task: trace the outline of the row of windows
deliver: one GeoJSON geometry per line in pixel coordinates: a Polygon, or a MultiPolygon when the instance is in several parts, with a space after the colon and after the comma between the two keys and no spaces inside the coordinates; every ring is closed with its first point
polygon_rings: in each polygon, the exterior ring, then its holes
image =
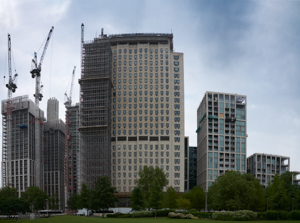
{"type": "MultiPolygon", "coordinates": [[[[177,61],[175,61],[174,64],[175,66],[179,66],[179,62],[177,61]]],[[[144,65],[148,65],[148,60],[144,60],[144,65]]],[[[127,66],[127,61],[125,61],[127,60],[123,61],[123,65],[126,66],[127,66]]],[[[137,66],[138,64],[138,62],[136,61],[133,62],[134,66],[137,66]]],[[[141,60],[139,60],[139,65],[143,65],[143,61],[141,60]]],[[[160,60],[160,65],[164,65],[164,61],[162,60],[160,60]]],[[[165,60],[165,65],[169,65],[169,61],[167,60],[165,60]]],[[[150,66],[153,66],[153,61],[151,61],[153,60],[149,61],[150,66]]],[[[120,61],[118,61],[118,66],[121,66],[122,64],[122,62],[120,61]]],[[[132,66],[132,61],[129,61],[128,65],[131,66],[132,66]]],[[[115,68],[117,66],[117,62],[115,62],[113,64],[115,68]]],[[[158,66],[158,61],[155,61],[155,65],[158,66]]]]}
{"type": "MultiPolygon", "coordinates": [[[[180,105],[174,105],[174,107],[175,109],[179,109],[180,107],[180,105]]],[[[144,110],[145,115],[149,114],[148,113],[148,110],[144,110]]],[[[131,116],[132,112],[130,109],[128,112],[129,116],[130,114],[131,116]]],[[[123,115],[126,115],[126,110],[123,110],[123,115]]],[[[134,110],[134,115],[137,115],[137,110],[134,110]]],[[[119,116],[120,114],[121,116],[121,112],[120,110],[117,111],[119,116]]],[[[152,115],[153,114],[153,110],[150,110],[150,115],[152,115]]],[[[175,115],[179,115],[181,113],[176,112],[176,113],[174,112],[175,115]]],[[[139,110],[139,114],[142,115],[142,110],[139,110]]],[[[116,111],[113,111],[113,115],[115,116],[116,115],[116,111]]],[[[158,110],[157,111],[156,109],[155,114],[158,115],[158,110]]],[[[167,103],[166,106],[168,109],[169,105],[167,103]]],[[[163,114],[163,109],[161,112],[162,116],[163,114]]],[[[163,104],[161,104],[162,109],[163,108],[163,104]]],[[[156,106],[157,108],[159,107],[157,106],[156,106]]],[[[165,110],[167,111],[169,110],[165,110]]]]}
{"type": "MultiPolygon", "coordinates": [[[[174,114],[176,115],[180,115],[180,112],[175,111],[174,114]]],[[[128,112],[129,115],[132,115],[132,111],[130,109],[128,112]]],[[[154,115],[153,110],[150,110],[150,115],[154,115]]],[[[148,110],[145,110],[144,113],[146,115],[148,114],[148,110]]],[[[126,110],[123,110],[123,115],[126,115],[126,110]]],[[[164,115],[164,110],[161,110],[161,115],[164,115]]],[[[142,110],[139,110],[139,114],[142,115],[142,110]]],[[[166,110],[166,114],[169,115],[169,110],[166,110]]],[[[150,117],[150,121],[153,121],[153,117],[150,117]]],[[[158,115],[158,110],[157,111],[156,109],[155,114],[158,115]]],[[[120,122],[121,121],[120,119],[122,118],[118,117],[118,121],[120,122]]],[[[137,115],[137,111],[134,111],[134,114],[137,115]]],[[[123,117],[123,120],[126,121],[126,117],[123,117]]],[[[135,122],[137,118],[138,117],[134,117],[135,122]]],[[[146,122],[148,118],[146,116],[145,120],[146,122]]],[[[116,120],[114,117],[113,119],[114,123],[116,120]]],[[[129,117],[129,121],[131,121],[131,117],[129,117]]],[[[142,121],[142,118],[139,118],[140,121],[142,121]]],[[[156,116],[156,118],[158,122],[158,118],[156,116]]],[[[121,114],[122,113],[118,114],[121,115],[121,114]]]]}
{"type": "MultiPolygon", "coordinates": [[[[154,146],[156,150],[158,150],[159,146],[159,145],[149,145],[150,150],[153,150],[154,146]]],[[[160,147],[161,150],[165,149],[164,148],[165,145],[166,147],[166,149],[169,150],[169,145],[167,144],[168,145],[161,144],[160,147]]],[[[175,146],[174,150],[180,150],[180,146],[175,146]]],[[[144,149],[147,150],[148,148],[148,144],[144,144],[144,149]]],[[[143,149],[143,145],[141,144],[139,144],[139,149],[141,150],[143,149]]],[[[137,145],[133,145],[134,151],[135,150],[137,150],[137,145]]],[[[116,150],[116,146],[114,145],[112,147],[114,152],[116,150]]],[[[126,150],[127,146],[125,145],[123,145],[123,150],[126,150]]],[[[128,145],[128,149],[131,150],[132,146],[132,145],[128,145]]],[[[121,145],[119,145],[117,147],[119,151],[121,149],[121,145]]]]}
{"type": "MultiPolygon", "coordinates": [[[[153,128],[154,125],[156,129],[157,128],[159,127],[158,123],[155,124],[151,123],[150,123],[150,128],[153,128]]],[[[128,128],[131,128],[132,126],[136,129],[137,128],[137,124],[132,124],[134,125],[128,124],[128,128]]],[[[121,126],[124,128],[126,128],[126,124],[124,123],[123,125],[119,124],[117,126],[119,128],[121,128],[121,126]]],[[[148,123],[144,123],[144,128],[148,128],[148,123]]],[[[164,123],[161,123],[160,126],[160,128],[164,128],[164,123]]],[[[139,128],[142,128],[143,126],[143,124],[141,123],[139,123],[139,128]]],[[[116,125],[117,124],[113,124],[113,129],[116,129],[116,125]]],[[[169,128],[169,123],[166,123],[166,128],[169,128]]],[[[176,131],[175,134],[176,136],[176,133],[180,133],[180,131],[176,131]]]]}
{"type": "MultiPolygon", "coordinates": [[[[129,49],[129,54],[132,54],[133,51],[135,55],[136,53],[137,55],[138,50],[136,49],[129,49]]],[[[142,53],[143,52],[143,48],[139,48],[139,53],[142,53]]],[[[147,53],[148,52],[148,48],[144,48],[144,53],[147,53]]],[[[123,53],[125,54],[127,53],[127,49],[123,49],[123,53]]],[[[164,48],[160,48],[160,53],[163,53],[164,50],[162,49],[164,48]]],[[[119,49],[118,53],[119,52],[120,55],[122,53],[122,49],[119,49]]],[[[149,51],[151,55],[153,53],[153,49],[151,49],[149,51]]],[[[155,49],[154,53],[155,52],[156,55],[158,53],[158,49],[155,49]]],[[[167,48],[165,48],[165,52],[168,53],[169,49],[167,48]]],[[[116,55],[117,54],[117,50],[114,50],[114,55],[116,55]]]]}
{"type": "MultiPolygon", "coordinates": [[[[158,84],[159,82],[159,80],[157,79],[149,79],[150,84],[154,84],[152,83],[158,84]]],[[[139,83],[148,83],[148,79],[147,78],[143,79],[140,78],[139,81],[139,83]]],[[[169,79],[160,79],[160,83],[165,83],[163,82],[169,83],[169,79]]],[[[132,79],[129,79],[128,83],[131,84],[133,83],[134,81],[134,84],[137,84],[137,79],[133,79],[135,80],[132,82],[132,79]]],[[[122,82],[122,80],[120,79],[118,79],[118,84],[121,84],[122,82]]],[[[123,79],[123,83],[126,84],[127,80],[125,79],[123,79]]],[[[113,82],[113,83],[115,86],[117,82],[116,81],[115,79],[113,82]]],[[[177,81],[175,82],[174,80],[174,83],[178,83],[177,81]]]]}
{"type": "MultiPolygon", "coordinates": [[[[114,56],[113,57],[114,61],[118,60],[116,59],[118,58],[120,61],[122,58],[122,56],[120,55],[117,57],[116,55],[114,56]]],[[[144,59],[148,59],[148,54],[144,54],[144,59]]],[[[141,54],[139,54],[139,59],[143,59],[143,55],[141,54]]],[[[165,59],[169,59],[169,55],[167,54],[165,54],[165,59]]],[[[127,60],[127,55],[125,55],[127,54],[123,55],[124,60],[127,60]]],[[[151,53],[149,57],[151,61],[153,59],[153,55],[152,56],[151,53]]],[[[160,54],[160,59],[164,59],[164,58],[163,54],[160,54]]],[[[138,56],[136,55],[134,55],[134,59],[137,60],[138,58],[138,56]]],[[[132,60],[132,55],[129,55],[129,60],[132,60]]],[[[158,60],[158,55],[155,55],[155,60],[158,60]]]]}
{"type": "MultiPolygon", "coordinates": [[[[132,89],[132,85],[129,85],[128,88],[130,90],[137,90],[139,87],[139,89],[143,89],[143,85],[134,85],[132,89]]],[[[155,90],[158,90],[159,86],[158,88],[158,85],[155,85],[153,89],[153,85],[150,85],[150,90],[153,90],[155,87],[155,90]]],[[[181,88],[178,86],[174,86],[174,90],[178,90],[181,88]],[[179,88],[176,88],[177,87],[179,88]]],[[[123,85],[123,89],[125,90],[127,89],[127,85],[123,85]]],[[[148,89],[148,85],[146,83],[144,86],[145,89],[148,89]]],[[[164,85],[160,85],[160,89],[164,89],[164,85]]],[[[121,88],[121,85],[118,85],[118,89],[119,90],[121,90],[122,86],[121,88]]],[[[165,85],[166,89],[169,89],[169,85],[165,85]]],[[[115,91],[117,88],[115,85],[113,88],[115,91]]],[[[179,84],[177,81],[176,84],[179,84]]],[[[174,82],[175,84],[175,81],[174,82]]]]}
{"type": "MultiPolygon", "coordinates": [[[[143,72],[145,73],[139,73],[139,77],[143,77],[144,74],[144,77],[148,77],[148,73],[147,72],[143,72]]],[[[127,77],[127,73],[123,73],[123,77],[125,78],[127,77]]],[[[136,79],[138,75],[137,74],[137,73],[134,73],[133,75],[136,79]]],[[[132,73],[129,73],[128,76],[130,78],[132,78],[132,73]]],[[[121,73],[118,73],[118,77],[120,78],[122,77],[121,73]]],[[[150,74],[150,78],[153,78],[153,73],[149,73],[150,74]]],[[[165,76],[168,77],[169,77],[169,73],[165,73],[165,76]]],[[[158,73],[155,73],[155,77],[158,78],[158,73]]],[[[160,73],[160,76],[163,77],[164,75],[164,73],[160,73]]],[[[115,75],[114,73],[113,78],[116,79],[116,74],[115,75]]],[[[179,78],[179,74],[178,74],[176,74],[176,78],[177,76],[178,75],[178,79],[179,78]]],[[[175,78],[175,73],[174,76],[175,78]]]]}
{"type": "MultiPolygon", "coordinates": [[[[128,156],[131,157],[133,153],[134,157],[137,157],[137,155],[142,156],[143,156],[143,152],[141,151],[138,152],[112,152],[113,157],[116,157],[116,155],[119,157],[121,157],[122,154],[125,158],[128,153],[128,156]]],[[[157,158],[159,156],[159,152],[149,152],[150,157],[152,157],[154,153],[157,158]]],[[[165,152],[165,153],[163,151],[160,152],[160,156],[164,156],[164,154],[166,154],[167,157],[169,157],[169,152],[165,152]]],[[[174,152],[174,156],[176,157],[180,157],[180,152],[174,152]]],[[[144,156],[148,156],[148,151],[144,151],[144,156]]],[[[161,149],[165,148],[164,147],[164,145],[161,145],[161,149]]],[[[158,145],[156,145],[156,150],[158,150],[158,145]]],[[[140,147],[140,151],[142,147],[142,145],[141,144],[140,147]]],[[[154,147],[150,147],[150,150],[154,149],[152,148],[154,147]]],[[[124,145],[125,147],[126,149],[126,145],[124,145]]],[[[124,162],[126,162],[125,160],[124,162]]],[[[146,147],[146,144],[145,145],[146,147]]]]}
{"type": "MultiPolygon", "coordinates": [[[[137,135],[137,130],[131,131],[132,130],[128,130],[128,135],[133,135],[131,134],[137,135]]],[[[150,130],[149,132],[151,136],[152,135],[155,133],[156,136],[157,134],[158,136],[159,132],[158,130],[152,131],[154,130],[150,130]]],[[[118,135],[121,135],[122,131],[120,130],[117,131],[118,135]]],[[[144,134],[147,135],[148,135],[148,130],[144,130],[144,134]]],[[[143,133],[143,131],[141,130],[139,130],[139,135],[142,135],[143,133]]],[[[165,135],[164,134],[164,130],[161,130],[160,133],[161,135],[165,135]]],[[[126,135],[127,131],[125,130],[123,130],[123,135],[126,135]]],[[[165,133],[166,131],[166,135],[169,135],[169,130],[166,130],[165,133]]],[[[116,135],[116,131],[113,131],[113,135],[115,136],[116,135]]],[[[180,141],[180,137],[179,140],[178,140],[174,142],[178,142],[180,141]]]]}
{"type": "MultiPolygon", "coordinates": [[[[174,96],[177,97],[175,96],[180,96],[180,92],[174,92],[174,96]]],[[[154,96],[153,91],[149,91],[150,95],[150,96],[154,96]]],[[[144,91],[144,95],[148,96],[148,91],[144,91]]],[[[160,95],[162,96],[164,95],[164,91],[160,91],[160,95]]],[[[143,91],[139,91],[139,94],[140,96],[143,95],[143,91]]],[[[169,91],[165,91],[166,96],[169,96],[169,91]]],[[[158,96],[159,92],[157,91],[155,91],[155,96],[158,96]]],[[[127,97],[124,97],[123,99],[124,103],[125,101],[126,103],[127,97]]],[[[134,96],[137,96],[137,91],[134,91],[134,96]]],[[[116,99],[114,98],[113,97],[113,102],[116,103],[116,99]]],[[[132,96],[132,92],[129,92],[129,96],[132,96]]],[[[121,102],[121,98],[118,98],[118,102],[121,102]]],[[[123,95],[126,96],[126,91],[125,92],[124,90],[123,95]]],[[[129,100],[131,103],[131,98],[127,99],[129,100]]],[[[120,95],[121,97],[121,92],[120,95]]]]}
{"type": "MultiPolygon", "coordinates": [[[[130,68],[129,66],[128,71],[131,72],[134,70],[134,72],[137,72],[137,67],[133,67],[135,68],[133,70],[131,66],[130,68]]],[[[148,66],[144,66],[144,71],[148,71],[148,66]]],[[[143,67],[141,65],[139,68],[139,71],[143,71],[143,67]]],[[[165,71],[169,71],[169,67],[167,65],[165,68],[165,71]]],[[[150,67],[149,70],[151,72],[153,72],[154,71],[153,67],[150,67]]],[[[176,72],[179,72],[179,68],[174,68],[175,73],[176,72]]],[[[127,71],[127,67],[123,67],[123,71],[125,72],[127,71]]],[[[164,67],[161,66],[160,69],[160,71],[164,71],[164,67]]],[[[159,69],[158,67],[155,67],[155,70],[157,73],[159,69]]],[[[117,70],[115,67],[113,70],[114,74],[115,72],[116,74],[117,70]]],[[[122,71],[121,67],[119,67],[118,70],[120,72],[122,71]]]]}
{"type": "MultiPolygon", "coordinates": [[[[113,171],[121,171],[121,166],[118,166],[116,169],[116,166],[113,166],[113,171]]],[[[159,159],[153,159],[149,159],[151,165],[153,162],[153,160],[154,160],[157,165],[159,162],[159,159]]],[[[123,166],[123,170],[127,171],[126,170],[127,167],[130,172],[132,170],[131,166],[125,167],[127,166],[123,166]]],[[[180,171],[180,166],[174,166],[174,170],[176,171],[180,171]]],[[[139,163],[136,161],[139,159],[133,159],[134,164],[135,164],[139,163]]],[[[133,170],[135,171],[137,170],[137,166],[133,166],[133,170]]],[[[143,164],[143,161],[141,157],[139,160],[140,165],[142,162],[143,164]]],[[[116,160],[114,158],[113,160],[113,164],[116,164],[116,160]]],[[[166,170],[168,171],[169,170],[169,166],[166,166],[166,170]]],[[[144,161],[148,162],[148,159],[146,158],[145,157],[144,161]]],[[[160,164],[163,164],[164,160],[163,162],[163,159],[160,160],[162,163],[160,164]]],[[[128,159],[130,160],[130,165],[132,160],[132,159],[128,159]]],[[[139,168],[140,170],[143,168],[139,168]]],[[[170,159],[165,159],[168,160],[170,159]]]]}

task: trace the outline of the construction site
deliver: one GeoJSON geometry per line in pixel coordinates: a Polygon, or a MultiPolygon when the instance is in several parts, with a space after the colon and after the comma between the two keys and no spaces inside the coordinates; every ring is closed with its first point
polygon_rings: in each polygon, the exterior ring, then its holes
{"type": "Polygon", "coordinates": [[[100,176],[110,176],[111,160],[110,142],[111,140],[110,130],[111,126],[110,124],[111,116],[110,108],[111,102],[111,90],[112,86],[111,79],[111,51],[110,42],[108,39],[97,42],[97,40],[92,42],[84,42],[83,38],[84,30],[83,23],[82,26],[82,64],[81,77],[79,81],[80,87],[79,123],[80,141],[80,176],[79,183],[86,183],[88,187],[93,188],[95,180],[100,176]]]}

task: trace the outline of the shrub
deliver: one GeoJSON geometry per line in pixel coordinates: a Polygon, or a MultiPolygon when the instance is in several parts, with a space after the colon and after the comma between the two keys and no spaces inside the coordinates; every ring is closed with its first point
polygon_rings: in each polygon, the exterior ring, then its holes
{"type": "Polygon", "coordinates": [[[133,212],[132,215],[133,218],[146,217],[152,217],[154,216],[154,212],[152,211],[135,211],[137,212],[133,212]]]}
{"type": "Polygon", "coordinates": [[[170,212],[175,212],[175,210],[171,209],[164,209],[166,210],[162,210],[154,211],[154,215],[155,213],[157,217],[167,217],[170,212]]]}
{"type": "Polygon", "coordinates": [[[189,219],[193,219],[194,217],[194,215],[190,214],[177,213],[171,212],[168,214],[169,219],[170,218],[174,218],[189,219]]]}
{"type": "Polygon", "coordinates": [[[257,215],[257,219],[262,220],[264,220],[264,217],[265,213],[263,212],[259,212],[257,215]]]}
{"type": "Polygon", "coordinates": [[[265,220],[278,220],[279,218],[279,212],[277,211],[271,210],[269,210],[265,212],[265,220]]]}
{"type": "Polygon", "coordinates": [[[295,211],[291,211],[289,214],[289,219],[292,220],[300,220],[300,211],[294,210],[295,211]]]}
{"type": "Polygon", "coordinates": [[[229,211],[225,212],[216,212],[212,214],[212,218],[215,220],[233,221],[245,221],[256,220],[257,218],[257,213],[253,212],[254,211],[244,210],[238,210],[240,211],[233,212],[229,211]]]}
{"type": "Polygon", "coordinates": [[[119,213],[120,212],[113,214],[107,214],[107,217],[112,218],[130,218],[131,216],[131,214],[127,214],[119,213]]]}
{"type": "Polygon", "coordinates": [[[282,220],[288,220],[289,214],[287,211],[282,210],[280,211],[279,212],[279,219],[282,220]]]}

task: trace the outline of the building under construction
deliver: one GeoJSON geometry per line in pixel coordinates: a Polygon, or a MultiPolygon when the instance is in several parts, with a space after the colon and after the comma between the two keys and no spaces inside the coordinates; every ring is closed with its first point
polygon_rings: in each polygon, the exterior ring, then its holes
{"type": "Polygon", "coordinates": [[[79,134],[78,130],[79,126],[79,104],[74,105],[76,106],[70,106],[66,108],[66,159],[66,165],[65,169],[66,177],[66,201],[74,194],[78,194],[79,182],[79,146],[79,134]]]}
{"type": "MultiPolygon", "coordinates": [[[[6,108],[7,100],[3,100],[1,104],[2,122],[2,133],[3,131],[2,140],[2,187],[9,186],[17,189],[20,194],[32,185],[40,187],[43,185],[43,175],[39,176],[36,175],[36,166],[43,172],[42,164],[41,163],[42,157],[38,157],[36,153],[36,145],[35,140],[36,126],[38,127],[37,131],[41,137],[42,137],[42,133],[44,117],[44,112],[36,106],[34,102],[28,99],[28,95],[12,98],[12,116],[11,120],[7,120],[7,113],[6,108]],[[7,129],[9,122],[11,122],[11,130],[9,134],[7,129]],[[8,137],[11,137],[10,142],[8,144],[8,137]]],[[[41,142],[38,149],[42,152],[42,138],[39,141],[41,142]]],[[[42,153],[39,154],[42,156],[42,153]]]]}
{"type": "Polygon", "coordinates": [[[65,180],[65,164],[64,160],[65,154],[65,123],[59,119],[59,104],[58,99],[52,98],[48,100],[47,107],[47,121],[44,125],[43,138],[44,148],[43,152],[44,162],[44,190],[49,197],[56,198],[57,202],[57,209],[63,210],[65,206],[65,192],[64,188],[65,180]]]}
{"type": "Polygon", "coordinates": [[[80,143],[80,184],[83,182],[93,189],[94,183],[98,176],[110,176],[111,163],[110,140],[111,142],[110,127],[111,113],[110,109],[111,101],[111,90],[112,86],[111,79],[111,48],[109,39],[96,39],[92,42],[87,42],[82,44],[82,66],[80,84],[80,117],[79,121],[80,143]]]}
{"type": "Polygon", "coordinates": [[[172,186],[179,192],[184,192],[184,82],[183,53],[173,52],[173,34],[147,34],[143,33],[108,35],[103,34],[91,41],[83,42],[83,25],[82,28],[82,67],[80,83],[80,116],[79,120],[80,142],[80,182],[84,182],[93,189],[94,182],[98,176],[108,175],[112,180],[112,185],[116,187],[119,193],[123,193],[126,197],[136,185],[139,170],[144,166],[159,167],[164,171],[169,181],[167,187],[172,186]]]}

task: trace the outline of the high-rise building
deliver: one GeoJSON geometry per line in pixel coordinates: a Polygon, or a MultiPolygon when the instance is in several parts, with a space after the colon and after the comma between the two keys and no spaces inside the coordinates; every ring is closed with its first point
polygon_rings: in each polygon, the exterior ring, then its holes
{"type": "Polygon", "coordinates": [[[74,194],[78,194],[79,192],[78,190],[80,186],[79,183],[80,162],[79,161],[79,134],[78,130],[79,126],[79,103],[74,106],[70,106],[66,108],[66,167],[65,171],[66,175],[66,201],[74,194]]]}
{"type": "Polygon", "coordinates": [[[198,108],[197,113],[197,185],[201,186],[206,191],[208,188],[217,177],[223,174],[228,170],[236,170],[246,174],[246,155],[247,149],[246,145],[247,133],[247,124],[246,111],[247,103],[246,96],[226,93],[212,92],[207,91],[204,96],[198,108]]]}
{"type": "Polygon", "coordinates": [[[43,180],[43,166],[41,162],[42,158],[42,150],[43,146],[42,142],[42,127],[44,123],[44,112],[40,109],[26,96],[21,96],[12,98],[12,119],[7,121],[6,100],[3,100],[1,104],[2,122],[2,131],[3,135],[2,142],[2,187],[9,186],[18,189],[19,195],[23,192],[30,186],[38,186],[42,190],[43,180]],[[36,156],[35,130],[36,126],[39,126],[38,132],[40,132],[40,153],[40,157],[36,156]],[[11,122],[11,133],[7,132],[7,128],[8,122],[11,122]],[[40,168],[40,174],[42,175],[37,176],[36,168],[40,168]],[[10,144],[7,139],[8,135],[11,137],[10,144]],[[37,125],[35,125],[37,121],[37,125]]]}
{"type": "Polygon", "coordinates": [[[184,177],[185,182],[184,185],[184,191],[189,191],[193,189],[197,184],[197,147],[195,147],[189,146],[189,137],[185,137],[185,144],[184,151],[185,157],[184,172],[185,170],[184,177]]]}
{"type": "Polygon", "coordinates": [[[173,186],[177,191],[184,191],[184,86],[183,53],[173,52],[173,34],[130,34],[106,35],[102,33],[99,37],[83,44],[82,57],[82,76],[80,80],[81,93],[80,104],[80,159],[81,171],[80,176],[81,182],[85,182],[92,187],[97,175],[107,175],[111,177],[113,186],[116,186],[119,192],[129,192],[134,188],[139,171],[145,165],[161,168],[166,174],[169,181],[169,186],[173,186]]]}
{"type": "Polygon", "coordinates": [[[258,153],[254,153],[254,154],[248,157],[247,160],[247,172],[251,174],[254,178],[258,179],[265,189],[265,187],[267,187],[270,182],[272,183],[276,174],[280,175],[285,172],[290,171],[290,157],[283,156],[270,154],[258,153]]]}
{"type": "Polygon", "coordinates": [[[58,208],[61,210],[63,210],[65,206],[65,123],[59,119],[59,104],[58,100],[54,98],[49,98],[47,105],[47,122],[44,123],[43,139],[44,147],[43,153],[44,159],[44,190],[48,195],[50,197],[59,199],[58,208]]]}

